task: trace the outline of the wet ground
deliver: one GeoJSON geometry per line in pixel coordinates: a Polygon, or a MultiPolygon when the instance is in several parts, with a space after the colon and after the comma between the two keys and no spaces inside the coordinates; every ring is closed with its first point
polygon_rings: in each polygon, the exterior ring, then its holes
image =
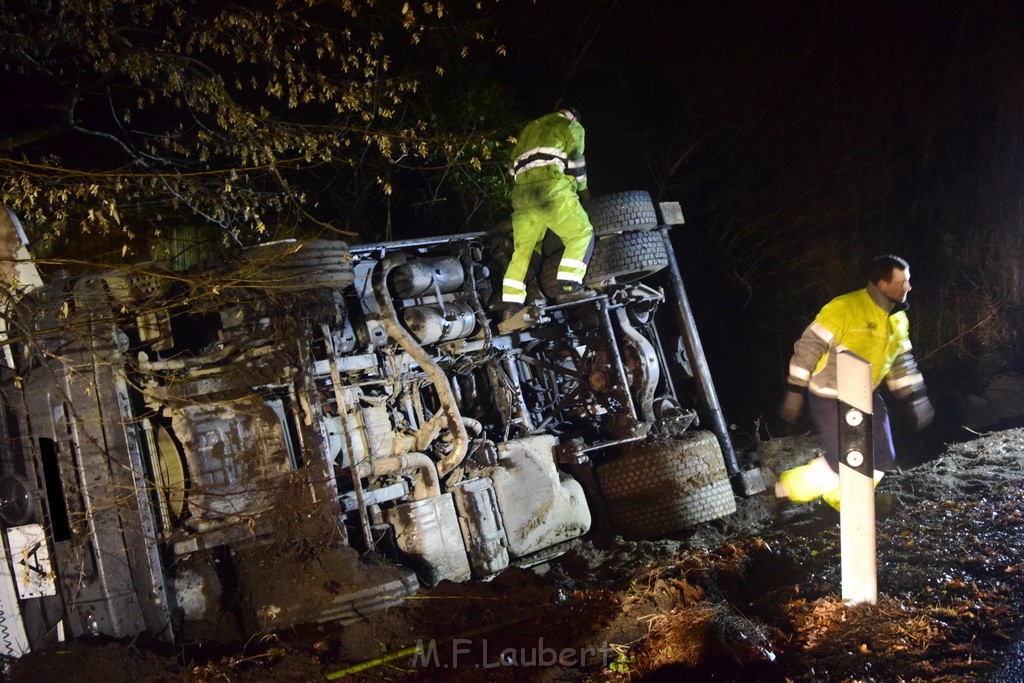
{"type": "MultiPolygon", "coordinates": [[[[941,458],[885,477],[877,531],[879,604],[850,607],[841,603],[838,515],[825,506],[803,506],[782,521],[762,496],[742,501],[736,514],[671,540],[635,543],[597,536],[574,543],[560,559],[539,568],[507,570],[489,583],[443,585],[356,624],[266,634],[243,643],[172,650],[153,648],[143,641],[68,644],[57,652],[31,654],[11,666],[11,681],[299,681],[310,680],[397,681],[442,680],[651,681],[662,680],[771,681],[1018,681],[1024,666],[1022,602],[1024,597],[1024,430],[1017,428],[951,446],[941,458]]],[[[775,470],[808,458],[815,444],[805,437],[766,442],[761,452],[763,464],[775,470]]]]}

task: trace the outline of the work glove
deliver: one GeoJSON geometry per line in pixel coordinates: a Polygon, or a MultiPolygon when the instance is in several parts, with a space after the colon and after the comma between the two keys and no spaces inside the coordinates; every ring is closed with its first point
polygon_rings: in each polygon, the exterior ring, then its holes
{"type": "Polygon", "coordinates": [[[778,412],[781,419],[788,423],[795,425],[799,419],[802,412],[805,400],[804,389],[792,384],[788,384],[786,393],[778,412]]]}
{"type": "Polygon", "coordinates": [[[913,427],[916,432],[922,431],[930,425],[934,419],[935,415],[934,409],[926,395],[923,395],[908,402],[908,406],[913,427]]]}

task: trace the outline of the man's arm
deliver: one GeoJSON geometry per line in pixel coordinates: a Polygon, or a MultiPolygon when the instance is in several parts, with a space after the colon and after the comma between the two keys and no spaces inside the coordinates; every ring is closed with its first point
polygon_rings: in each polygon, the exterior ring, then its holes
{"type": "Polygon", "coordinates": [[[897,357],[885,381],[888,388],[895,398],[906,405],[911,413],[915,429],[921,431],[931,424],[934,418],[934,410],[927,395],[927,388],[910,349],[909,340],[905,344],[906,350],[897,357]]]}
{"type": "Polygon", "coordinates": [[[804,389],[808,384],[812,374],[822,356],[828,352],[830,346],[835,339],[835,334],[816,319],[806,328],[801,336],[794,345],[794,352],[790,362],[787,383],[804,389]]]}
{"type": "Polygon", "coordinates": [[[899,345],[899,352],[888,372],[884,381],[891,394],[909,410],[914,427],[918,432],[924,429],[934,420],[934,410],[928,398],[925,383],[912,352],[912,347],[909,337],[909,321],[904,311],[891,315],[890,321],[894,326],[893,331],[899,345]]]}
{"type": "Polygon", "coordinates": [[[584,192],[587,188],[587,176],[586,163],[584,155],[585,143],[585,132],[582,125],[574,121],[569,124],[568,130],[566,174],[575,179],[577,184],[577,192],[584,192]]]}
{"type": "Polygon", "coordinates": [[[818,361],[827,352],[835,335],[815,319],[806,329],[794,345],[794,352],[789,365],[789,373],[786,381],[787,389],[779,413],[782,419],[792,424],[796,423],[803,409],[806,389],[818,361]]]}
{"type": "Polygon", "coordinates": [[[817,366],[821,356],[828,352],[829,346],[837,337],[815,318],[793,346],[793,356],[790,360],[790,372],[785,380],[785,395],[782,399],[782,404],[778,411],[779,417],[791,424],[796,423],[804,409],[804,395],[811,380],[811,375],[817,366]]]}

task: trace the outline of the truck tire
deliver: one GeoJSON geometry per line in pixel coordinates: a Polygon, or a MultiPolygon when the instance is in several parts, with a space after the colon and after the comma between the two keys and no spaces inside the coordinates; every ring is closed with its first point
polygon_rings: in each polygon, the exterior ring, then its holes
{"type": "MultiPolygon", "coordinates": [[[[587,200],[581,200],[581,204],[587,213],[592,225],[595,237],[600,237],[628,231],[648,231],[658,226],[657,214],[649,193],[645,191],[628,191],[593,197],[587,200]]],[[[561,240],[549,230],[542,241],[541,252],[546,257],[562,250],[561,240]]]]}
{"type": "Polygon", "coordinates": [[[594,229],[595,235],[600,236],[627,231],[646,231],[658,226],[657,213],[649,192],[639,190],[621,192],[598,196],[581,201],[594,229]]]}
{"type": "Polygon", "coordinates": [[[234,274],[247,285],[276,291],[291,292],[315,288],[344,288],[354,283],[354,274],[351,255],[346,242],[336,240],[315,240],[304,242],[286,240],[254,246],[243,252],[239,265],[234,274]]]}
{"type": "MultiPolygon", "coordinates": [[[[635,231],[608,235],[597,240],[583,283],[589,287],[599,287],[614,282],[625,283],[642,279],[668,267],[668,256],[660,233],[635,231]]],[[[563,251],[559,245],[557,251],[544,257],[539,277],[543,294],[549,298],[555,297],[560,291],[560,284],[557,280],[558,265],[563,251]]]]}
{"type": "Polygon", "coordinates": [[[689,432],[682,440],[648,443],[634,448],[613,460],[597,466],[596,473],[615,531],[627,539],[648,539],[668,534],[733,513],[737,509],[717,437],[706,431],[689,432]]]}
{"type": "Polygon", "coordinates": [[[639,280],[668,267],[668,257],[660,232],[644,232],[634,231],[609,235],[598,239],[584,281],[586,286],[598,286],[607,284],[614,280],[621,283],[639,280]]]}

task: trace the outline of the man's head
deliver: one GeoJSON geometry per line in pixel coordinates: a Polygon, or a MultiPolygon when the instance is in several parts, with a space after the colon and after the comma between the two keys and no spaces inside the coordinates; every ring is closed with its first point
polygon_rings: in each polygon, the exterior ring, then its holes
{"type": "Polygon", "coordinates": [[[575,107],[570,105],[559,107],[558,111],[564,115],[571,120],[575,121],[580,122],[580,115],[578,109],[575,107]]]}
{"type": "Polygon", "coordinates": [[[887,298],[895,303],[902,303],[906,301],[907,295],[911,290],[909,265],[904,259],[890,254],[877,256],[872,259],[870,275],[870,280],[887,298]]]}

